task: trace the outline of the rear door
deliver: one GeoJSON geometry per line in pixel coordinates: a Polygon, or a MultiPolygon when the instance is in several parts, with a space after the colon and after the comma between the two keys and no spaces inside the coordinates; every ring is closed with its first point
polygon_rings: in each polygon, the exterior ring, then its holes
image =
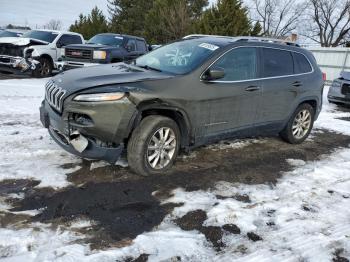
{"type": "Polygon", "coordinates": [[[138,57],[139,56],[138,53],[137,49],[136,40],[133,38],[129,38],[126,45],[127,52],[125,58],[126,61],[130,61],[138,57]]]}
{"type": "Polygon", "coordinates": [[[144,54],[147,53],[147,46],[145,42],[146,41],[144,41],[140,39],[136,39],[136,44],[138,55],[139,56],[144,54]]]}
{"type": "Polygon", "coordinates": [[[261,95],[260,82],[257,78],[258,74],[258,62],[257,49],[254,47],[239,47],[233,49],[225,54],[214,63],[210,68],[222,68],[225,72],[225,77],[216,81],[203,82],[205,86],[203,90],[210,100],[210,119],[206,125],[208,133],[212,135],[244,129],[251,127],[255,124],[257,114],[257,110],[261,95]]]}
{"type": "Polygon", "coordinates": [[[257,124],[264,125],[272,124],[286,120],[289,114],[291,107],[297,96],[300,84],[294,72],[293,56],[291,51],[274,48],[261,47],[259,50],[261,55],[262,75],[262,97],[261,106],[259,107],[258,114],[257,124]]]}

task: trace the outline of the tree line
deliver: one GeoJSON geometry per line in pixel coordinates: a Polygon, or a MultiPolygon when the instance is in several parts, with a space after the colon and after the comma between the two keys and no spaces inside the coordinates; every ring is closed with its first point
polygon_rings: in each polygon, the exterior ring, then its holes
{"type": "Polygon", "coordinates": [[[110,32],[127,34],[145,37],[150,44],[163,44],[175,40],[192,33],[234,36],[242,35],[249,36],[260,36],[284,38],[294,32],[323,46],[337,46],[347,44],[349,39],[350,31],[350,0],[244,0],[218,0],[213,4],[209,5],[209,0],[106,0],[109,15],[107,18],[98,7],[93,8],[89,15],[80,14],[74,24],[70,26],[70,30],[81,33],[87,40],[97,33],[110,32]]]}

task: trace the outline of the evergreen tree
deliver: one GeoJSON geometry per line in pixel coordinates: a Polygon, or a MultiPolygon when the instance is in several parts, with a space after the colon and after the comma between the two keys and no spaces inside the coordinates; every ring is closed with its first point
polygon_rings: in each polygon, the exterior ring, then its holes
{"type": "Polygon", "coordinates": [[[261,36],[262,32],[262,28],[261,24],[257,21],[256,21],[253,28],[252,29],[250,33],[251,36],[261,36]]]}
{"type": "Polygon", "coordinates": [[[143,36],[144,32],[145,17],[147,12],[152,8],[154,0],[108,0],[108,7],[110,15],[110,27],[113,32],[134,35],[139,36],[143,36]]]}
{"type": "Polygon", "coordinates": [[[193,25],[201,15],[204,9],[208,4],[208,0],[179,0],[175,1],[171,0],[155,0],[153,6],[146,15],[145,28],[145,36],[150,43],[163,44],[180,38],[194,31],[193,25]]]}
{"type": "Polygon", "coordinates": [[[96,7],[94,8],[93,8],[90,14],[86,16],[82,14],[79,15],[79,19],[75,21],[75,23],[74,24],[70,26],[69,30],[73,32],[77,32],[82,34],[83,35],[85,39],[89,39],[93,36],[99,33],[109,32],[108,27],[107,21],[101,10],[96,7]]]}
{"type": "Polygon", "coordinates": [[[197,33],[219,35],[235,36],[242,35],[250,35],[251,31],[252,31],[251,24],[247,15],[249,11],[243,5],[242,0],[218,0],[217,3],[210,8],[205,11],[204,12],[200,20],[197,24],[195,28],[196,28],[197,33]]]}

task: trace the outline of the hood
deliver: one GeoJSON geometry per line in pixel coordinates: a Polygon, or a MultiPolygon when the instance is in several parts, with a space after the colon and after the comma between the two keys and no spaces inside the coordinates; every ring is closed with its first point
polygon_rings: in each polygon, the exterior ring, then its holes
{"type": "Polygon", "coordinates": [[[349,80],[350,82],[350,72],[344,71],[343,70],[340,74],[340,77],[346,80],[349,80]]]}
{"type": "Polygon", "coordinates": [[[71,49],[81,49],[79,50],[83,49],[94,50],[98,50],[106,48],[117,48],[119,47],[115,47],[106,45],[90,44],[72,44],[74,45],[70,45],[66,46],[66,48],[71,49]]]}
{"type": "Polygon", "coordinates": [[[13,37],[3,37],[1,38],[0,39],[0,43],[3,43],[16,45],[21,46],[25,46],[29,44],[34,45],[39,45],[48,44],[50,43],[40,40],[31,38],[13,37]]]}
{"type": "Polygon", "coordinates": [[[85,68],[69,70],[55,76],[52,79],[58,86],[66,90],[68,95],[69,95],[78,91],[90,88],[94,88],[102,86],[116,85],[121,84],[137,82],[149,80],[154,80],[165,79],[173,77],[174,75],[161,72],[152,71],[125,64],[126,63],[118,63],[116,64],[112,64],[93,66],[85,68]]]}

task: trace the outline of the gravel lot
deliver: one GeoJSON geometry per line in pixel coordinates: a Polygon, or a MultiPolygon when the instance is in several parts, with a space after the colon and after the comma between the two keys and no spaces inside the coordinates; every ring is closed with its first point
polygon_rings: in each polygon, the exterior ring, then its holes
{"type": "Polygon", "coordinates": [[[290,145],[277,138],[252,138],[234,141],[223,141],[217,144],[201,148],[180,157],[172,173],[164,176],[140,177],[130,172],[124,159],[117,166],[111,166],[101,161],[83,161],[62,151],[50,138],[39,122],[38,108],[42,98],[45,79],[11,79],[2,75],[0,82],[0,101],[3,105],[0,115],[0,257],[10,261],[78,260],[99,261],[263,261],[349,261],[350,251],[350,109],[331,105],[326,101],[320,117],[310,138],[302,145],[290,145]]]}

